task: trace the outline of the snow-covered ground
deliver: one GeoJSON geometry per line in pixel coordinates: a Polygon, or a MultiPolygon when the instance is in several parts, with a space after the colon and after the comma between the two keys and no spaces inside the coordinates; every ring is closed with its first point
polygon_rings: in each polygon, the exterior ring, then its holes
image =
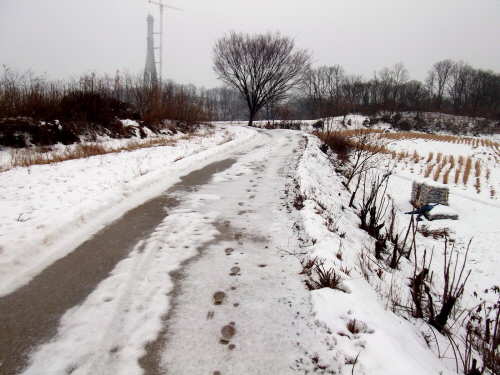
{"type": "MultiPolygon", "coordinates": [[[[16,168],[0,173],[0,280],[0,296],[6,295],[27,282],[47,266],[70,252],[86,239],[100,230],[103,226],[119,217],[128,210],[162,193],[179,180],[179,177],[218,159],[225,152],[252,141],[256,133],[248,128],[238,127],[222,127],[210,136],[194,137],[178,141],[172,146],[154,147],[108,154],[47,165],[36,165],[25,168],[16,168]],[[235,138],[230,142],[226,141],[231,138],[235,138]]],[[[2,160],[8,161],[9,151],[3,151],[2,160]]],[[[117,140],[110,140],[111,146],[116,146],[117,140]]]]}
{"type": "MultiPolygon", "coordinates": [[[[145,353],[144,344],[155,341],[169,312],[174,281],[169,275],[189,259],[194,260],[183,267],[187,275],[178,294],[177,316],[170,317],[172,337],[162,356],[162,366],[178,369],[172,373],[227,374],[240,373],[259,374],[326,373],[351,374],[454,374],[456,362],[438,358],[437,350],[430,350],[425,337],[430,328],[420,321],[404,318],[391,312],[384,294],[393,285],[405,297],[411,263],[403,264],[399,273],[382,270],[380,278],[365,280],[359,254],[373,246],[373,241],[359,227],[359,219],[348,205],[350,197],[314,136],[305,133],[284,131],[266,132],[228,124],[218,127],[212,136],[179,141],[176,145],[142,149],[43,166],[14,169],[0,173],[0,297],[11,293],[126,211],[164,192],[184,175],[214,161],[232,157],[238,159],[232,167],[216,175],[205,189],[187,196],[180,207],[169,214],[151,236],[132,251],[81,305],[70,310],[63,316],[56,338],[35,351],[26,374],[143,374],[138,361],[145,353]],[[341,290],[325,288],[308,292],[303,284],[299,260],[322,258],[341,275],[341,290]],[[217,343],[223,323],[236,329],[233,351],[217,343]],[[292,200],[297,193],[306,197],[303,209],[286,211],[280,201],[292,200]],[[216,311],[210,296],[217,290],[225,290],[227,302],[216,311]],[[235,210],[228,238],[218,223],[224,223],[231,210],[235,210]],[[231,248],[235,251],[220,261],[217,254],[231,248]],[[222,364],[217,368],[205,367],[215,359],[222,364]],[[227,277],[229,264],[240,269],[227,277]],[[296,347],[290,346],[290,334],[296,336],[296,347]],[[222,232],[223,240],[210,245],[222,232]],[[256,319],[264,310],[265,320],[256,319]],[[233,282],[226,284],[223,274],[233,282]]],[[[460,220],[428,222],[430,228],[449,227],[460,252],[473,236],[468,265],[472,271],[464,304],[473,302],[469,295],[499,283],[496,223],[500,218],[500,208],[495,196],[477,193],[476,187],[458,185],[451,186],[450,205],[460,214],[460,220]]],[[[389,191],[399,210],[400,223],[403,228],[409,219],[411,183],[419,170],[401,162],[390,180],[389,191]]],[[[422,156],[423,146],[450,154],[467,152],[451,144],[447,145],[402,141],[396,146],[411,152],[414,145],[422,156]]],[[[437,253],[443,252],[440,243],[428,238],[418,237],[419,249],[435,247],[437,253]]],[[[488,183],[494,187],[499,181],[496,166],[491,163],[488,183]]],[[[441,357],[452,357],[443,338],[441,357]]],[[[438,273],[443,262],[436,253],[434,266],[438,273]]],[[[363,117],[355,117],[352,123],[362,123],[363,117]]]]}
{"type": "MultiPolygon", "coordinates": [[[[412,338],[427,347],[424,337],[435,352],[451,370],[457,370],[452,348],[445,339],[420,320],[412,319],[404,306],[411,307],[409,283],[413,274],[414,264],[403,259],[398,271],[391,270],[384,261],[375,261],[373,249],[375,241],[358,228],[360,222],[353,209],[348,207],[350,195],[338,179],[332,178],[336,173],[326,160],[315,137],[310,137],[308,150],[299,170],[301,194],[308,198],[301,213],[308,242],[309,258],[322,258],[342,275],[343,283],[356,297],[338,291],[324,289],[313,292],[313,304],[318,307],[322,321],[336,331],[343,322],[337,318],[344,315],[344,323],[354,320],[364,323],[364,333],[371,329],[377,333],[360,336],[372,338],[377,334],[399,331],[397,327],[389,323],[394,316],[378,308],[381,304],[389,310],[394,303],[404,305],[391,308],[399,310],[405,318],[399,324],[408,326],[405,335],[413,331],[416,336],[412,338]],[[353,298],[356,302],[338,304],[331,299],[315,298],[326,293],[339,295],[345,298],[353,298]],[[360,295],[363,302],[357,308],[359,315],[353,312],[360,295]],[[365,280],[365,271],[369,266],[372,276],[369,280],[365,280]],[[334,231],[327,230],[328,218],[332,219],[334,231]],[[373,329],[375,324],[380,325],[389,324],[381,329],[373,329]],[[364,259],[360,257],[361,252],[365,254],[364,259]]],[[[400,231],[408,225],[412,208],[410,201],[413,180],[423,178],[423,165],[430,152],[442,154],[477,158],[481,160],[483,168],[479,176],[483,189],[478,189],[474,186],[476,179],[472,170],[470,180],[466,185],[461,178],[456,185],[452,179],[448,185],[450,192],[449,202],[452,209],[459,214],[459,220],[441,220],[420,222],[431,230],[448,229],[454,244],[448,243],[448,254],[452,245],[459,253],[459,268],[467,246],[471,240],[465,271],[471,271],[465,290],[464,297],[454,315],[458,319],[451,329],[459,346],[464,333],[461,325],[466,317],[463,310],[477,305],[481,299],[472,297],[473,292],[492,302],[496,302],[496,297],[485,290],[500,284],[500,278],[497,271],[500,263],[497,226],[500,219],[500,207],[495,193],[491,195],[491,190],[498,190],[500,179],[496,152],[487,147],[414,139],[392,142],[389,147],[412,155],[415,150],[420,154],[420,162],[413,162],[408,158],[397,163],[390,178],[387,192],[395,201],[400,231]]],[[[417,259],[421,261],[424,251],[434,254],[431,269],[437,289],[443,285],[442,277],[444,266],[444,240],[417,235],[417,259]]],[[[387,358],[387,363],[383,373],[413,373],[410,368],[402,370],[404,365],[412,363],[402,352],[387,358]]],[[[382,359],[382,354],[370,350],[368,345],[359,352],[358,366],[372,369],[366,373],[376,373],[372,355],[382,359]]],[[[398,343],[392,333],[390,338],[377,338],[372,347],[382,347],[384,353],[394,353],[391,344],[401,346],[412,341],[408,337],[398,343]]],[[[380,171],[394,162],[389,155],[379,165],[380,171]]],[[[415,367],[417,373],[435,373],[440,371],[415,367]]],[[[362,125],[362,118],[358,116],[355,127],[362,125]]],[[[406,353],[414,353],[408,346],[406,353]]]]}

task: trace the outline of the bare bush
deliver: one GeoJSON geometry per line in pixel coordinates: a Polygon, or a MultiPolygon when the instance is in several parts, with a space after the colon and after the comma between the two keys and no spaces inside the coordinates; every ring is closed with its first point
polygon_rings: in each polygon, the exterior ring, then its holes
{"type": "Polygon", "coordinates": [[[363,181],[363,196],[360,205],[358,216],[361,220],[360,224],[360,228],[366,231],[376,240],[375,245],[375,251],[377,259],[381,259],[383,253],[386,249],[386,237],[382,235],[381,230],[385,225],[384,218],[389,206],[389,200],[386,194],[388,179],[392,172],[388,171],[380,176],[378,173],[365,173],[363,181]]]}
{"type": "Polygon", "coordinates": [[[489,290],[496,296],[498,301],[494,302],[483,300],[473,309],[468,314],[468,320],[466,324],[466,334],[464,338],[465,348],[465,355],[463,360],[464,372],[468,375],[484,374],[487,369],[493,374],[500,374],[500,290],[498,286],[494,286],[489,290]],[[478,366],[477,358],[475,358],[476,352],[481,361],[481,365],[478,366]]]}
{"type": "Polygon", "coordinates": [[[317,258],[312,259],[308,259],[303,265],[304,269],[302,273],[306,274],[308,278],[305,283],[309,290],[314,290],[324,288],[328,288],[342,290],[340,287],[341,283],[341,276],[337,274],[334,268],[326,269],[324,265],[325,260],[320,260],[317,258]]]}
{"type": "Polygon", "coordinates": [[[142,130],[142,125],[157,133],[165,127],[164,120],[169,119],[180,131],[194,131],[197,125],[212,120],[204,94],[193,86],[180,85],[167,81],[153,85],[145,84],[143,77],[128,75],[113,80],[109,76],[90,73],[71,81],[49,81],[44,76],[38,77],[31,73],[18,74],[5,67],[5,73],[0,78],[0,144],[11,147],[39,146],[52,145],[59,142],[67,145],[79,142],[82,136],[88,139],[95,138],[95,134],[103,134],[116,138],[128,138],[133,136],[117,119],[133,119],[140,122],[139,131],[141,136],[147,135],[142,130]]]}
{"type": "Polygon", "coordinates": [[[341,162],[347,162],[349,159],[349,155],[351,154],[353,145],[349,137],[344,134],[340,131],[334,131],[326,133],[319,133],[318,136],[324,143],[337,157],[341,162]]]}
{"type": "Polygon", "coordinates": [[[404,230],[399,233],[397,229],[398,225],[396,217],[396,208],[393,201],[391,203],[391,209],[389,215],[389,226],[387,227],[385,237],[392,245],[392,255],[388,263],[390,268],[394,269],[398,268],[400,262],[403,256],[410,257],[412,249],[415,247],[415,238],[417,227],[413,213],[406,229],[406,234],[404,230]]]}
{"type": "Polygon", "coordinates": [[[433,273],[429,272],[432,261],[432,253],[428,262],[427,260],[427,251],[425,251],[421,261],[421,267],[417,266],[418,262],[415,252],[415,264],[413,276],[410,283],[413,305],[413,316],[416,318],[422,318],[427,317],[428,323],[441,333],[445,333],[445,328],[450,315],[457,302],[463,294],[470,272],[464,273],[470,242],[463,257],[461,266],[459,269],[459,256],[458,252],[454,252],[454,245],[449,251],[448,246],[448,240],[445,236],[444,249],[444,262],[442,291],[440,303],[436,306],[431,288],[434,288],[433,277],[433,273]]]}
{"type": "Polygon", "coordinates": [[[444,283],[440,311],[435,317],[432,311],[434,311],[432,298],[429,302],[431,316],[429,320],[429,324],[436,328],[441,333],[444,329],[448,319],[457,301],[463,294],[465,285],[471,272],[464,274],[465,267],[471,241],[469,243],[463,259],[461,268],[457,270],[459,259],[458,260],[459,255],[457,251],[456,253],[455,261],[453,261],[454,244],[452,247],[448,255],[448,241],[445,237],[444,262],[445,266],[443,272],[443,277],[444,283]]]}

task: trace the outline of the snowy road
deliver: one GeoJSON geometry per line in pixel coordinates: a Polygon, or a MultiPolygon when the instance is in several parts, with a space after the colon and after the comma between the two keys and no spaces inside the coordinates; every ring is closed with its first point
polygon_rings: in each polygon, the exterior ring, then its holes
{"type": "Polygon", "coordinates": [[[328,347],[328,340],[314,324],[310,311],[309,295],[300,279],[300,262],[287,252],[295,252],[299,245],[292,229],[295,219],[284,205],[285,191],[300,152],[296,152],[301,134],[286,131],[260,132],[258,136],[236,152],[221,154],[220,161],[189,175],[165,194],[146,204],[149,208],[127,215],[42,273],[29,284],[1,300],[0,315],[18,323],[9,325],[11,341],[3,341],[9,349],[2,348],[3,362],[0,373],[9,373],[23,365],[30,350],[29,365],[22,374],[285,374],[315,370],[318,358],[328,347]],[[43,308],[30,308],[30,299],[34,299],[43,308]],[[76,253],[73,263],[66,263],[76,253]]]}

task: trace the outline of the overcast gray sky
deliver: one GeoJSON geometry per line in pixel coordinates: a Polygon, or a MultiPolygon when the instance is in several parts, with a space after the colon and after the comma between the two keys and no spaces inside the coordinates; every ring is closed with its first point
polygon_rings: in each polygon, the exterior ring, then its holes
{"type": "MultiPolygon", "coordinates": [[[[212,69],[212,48],[216,40],[231,30],[253,33],[276,31],[294,38],[297,47],[313,51],[314,66],[340,64],[350,74],[361,74],[368,78],[376,71],[402,61],[409,71],[412,79],[424,80],[433,64],[444,59],[463,60],[475,67],[500,72],[500,0],[168,0],[163,2],[184,10],[166,9],[164,15],[164,56],[163,77],[172,79],[179,83],[192,83],[198,86],[213,87],[220,85],[212,69]]],[[[50,78],[67,78],[91,71],[115,75],[117,68],[122,72],[137,73],[144,69],[146,52],[146,18],[149,12],[155,17],[155,26],[159,27],[159,8],[145,0],[0,0],[0,63],[20,72],[30,69],[39,74],[47,73],[50,78]]]]}

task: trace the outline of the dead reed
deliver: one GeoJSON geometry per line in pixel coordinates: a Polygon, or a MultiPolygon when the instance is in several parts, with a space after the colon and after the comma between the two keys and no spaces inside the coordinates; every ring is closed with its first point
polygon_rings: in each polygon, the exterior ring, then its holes
{"type": "Polygon", "coordinates": [[[461,170],[460,166],[456,168],[455,173],[454,183],[457,184],[458,184],[460,178],[461,170]]]}
{"type": "Polygon", "coordinates": [[[448,184],[449,180],[449,175],[452,169],[453,168],[450,168],[446,170],[443,175],[443,184],[448,184]]]}
{"type": "MultiPolygon", "coordinates": [[[[120,152],[123,151],[132,151],[143,148],[175,145],[180,140],[188,140],[194,137],[203,138],[212,134],[201,135],[187,134],[179,138],[174,139],[168,136],[143,139],[132,139],[125,143],[119,146],[107,146],[99,142],[84,142],[69,146],[62,150],[47,150],[39,147],[16,149],[12,149],[10,161],[1,165],[0,171],[4,171],[16,167],[28,167],[34,165],[38,165],[51,164],[69,160],[87,158],[94,156],[120,152]]],[[[222,143],[228,142],[233,139],[227,134],[222,143]]]]}
{"type": "Polygon", "coordinates": [[[475,177],[478,178],[479,178],[481,174],[482,168],[481,160],[479,159],[477,160],[476,160],[474,168],[475,168],[475,177]]]}
{"type": "Polygon", "coordinates": [[[439,163],[441,164],[437,164],[437,166],[435,170],[434,171],[433,176],[433,180],[437,182],[444,166],[443,163],[439,163]]]}
{"type": "Polygon", "coordinates": [[[424,175],[425,179],[426,178],[430,176],[434,167],[434,164],[432,163],[428,164],[427,165],[425,168],[424,175]]]}
{"type": "Polygon", "coordinates": [[[420,157],[416,149],[413,153],[412,158],[412,159],[414,163],[418,163],[420,161],[420,157]]]}
{"type": "Polygon", "coordinates": [[[470,174],[472,167],[472,157],[469,156],[466,161],[463,176],[463,181],[464,185],[467,185],[470,174]]]}

